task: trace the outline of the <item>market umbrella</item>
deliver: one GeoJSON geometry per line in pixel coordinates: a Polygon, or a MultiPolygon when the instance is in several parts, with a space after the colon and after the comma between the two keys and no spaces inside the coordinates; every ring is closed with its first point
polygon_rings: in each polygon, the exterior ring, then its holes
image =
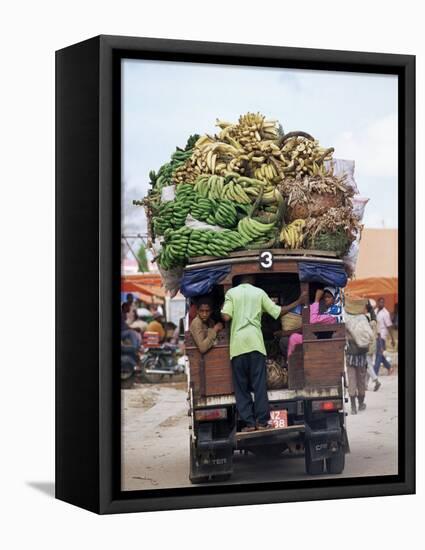
{"type": "Polygon", "coordinates": [[[348,295],[374,299],[376,301],[381,297],[383,297],[385,301],[385,307],[392,312],[394,311],[394,306],[398,301],[398,278],[392,277],[371,277],[362,279],[350,280],[347,285],[345,292],[348,295]]]}

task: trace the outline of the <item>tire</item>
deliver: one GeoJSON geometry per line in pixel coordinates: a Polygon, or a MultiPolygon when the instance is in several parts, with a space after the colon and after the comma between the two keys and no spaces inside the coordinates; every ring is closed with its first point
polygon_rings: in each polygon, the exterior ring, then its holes
{"type": "Polygon", "coordinates": [[[325,460],[322,460],[312,461],[310,450],[310,446],[308,442],[306,442],[305,449],[305,469],[307,474],[312,475],[319,475],[324,473],[325,460]]]}
{"type": "Polygon", "coordinates": [[[147,374],[145,370],[154,369],[157,363],[157,359],[154,357],[150,357],[142,362],[142,369],[141,376],[144,381],[151,384],[157,384],[161,382],[164,376],[163,374],[153,374],[151,373],[147,374]]]}
{"type": "Polygon", "coordinates": [[[338,451],[331,457],[326,459],[326,469],[329,474],[339,474],[343,473],[345,466],[345,453],[343,448],[339,447],[338,451]]]}
{"type": "Polygon", "coordinates": [[[209,481],[209,476],[201,475],[199,474],[198,469],[196,463],[196,459],[194,446],[192,438],[190,440],[190,464],[189,479],[192,484],[198,484],[205,483],[209,481]]]}
{"type": "Polygon", "coordinates": [[[228,481],[231,477],[232,474],[219,474],[217,475],[213,475],[212,477],[212,481],[215,482],[224,482],[228,481]]]}

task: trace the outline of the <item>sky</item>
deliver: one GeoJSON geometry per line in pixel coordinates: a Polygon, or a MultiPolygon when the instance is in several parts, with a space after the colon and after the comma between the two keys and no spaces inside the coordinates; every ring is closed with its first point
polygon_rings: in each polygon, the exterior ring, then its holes
{"type": "Polygon", "coordinates": [[[370,198],[363,221],[367,228],[397,228],[397,76],[320,71],[137,60],[123,60],[122,88],[123,234],[145,233],[146,223],[143,209],[132,205],[133,198],[143,198],[149,188],[149,170],[156,170],[169,159],[176,146],[184,147],[190,134],[214,133],[220,131],[215,125],[216,118],[236,122],[241,114],[258,111],[268,118],[279,120],[285,132],[302,129],[319,140],[322,146],[335,148],[334,158],[355,160],[355,179],[361,195],[370,198]]]}

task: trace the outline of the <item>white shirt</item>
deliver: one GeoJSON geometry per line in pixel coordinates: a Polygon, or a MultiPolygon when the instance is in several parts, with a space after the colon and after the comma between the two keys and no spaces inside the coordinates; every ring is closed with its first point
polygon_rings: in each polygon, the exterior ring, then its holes
{"type": "Polygon", "coordinates": [[[376,307],[375,312],[377,319],[377,329],[379,334],[382,339],[386,340],[389,334],[389,329],[392,325],[390,314],[385,307],[380,310],[376,307]]]}

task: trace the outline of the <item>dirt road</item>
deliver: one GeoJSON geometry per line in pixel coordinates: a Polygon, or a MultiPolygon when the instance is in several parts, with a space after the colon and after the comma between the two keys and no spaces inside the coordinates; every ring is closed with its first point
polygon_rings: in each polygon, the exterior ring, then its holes
{"type": "MultiPolygon", "coordinates": [[[[124,490],[138,490],[189,486],[188,471],[189,437],[185,383],[160,385],[138,385],[130,390],[122,390],[123,446],[122,462],[123,466],[122,485],[124,490]]],[[[369,391],[366,396],[367,410],[355,416],[349,415],[347,421],[351,452],[346,458],[344,477],[391,475],[397,473],[397,376],[381,376],[382,386],[378,392],[369,391]]],[[[229,483],[241,483],[267,481],[309,479],[304,472],[304,459],[300,457],[293,458],[283,455],[277,459],[261,461],[253,455],[241,455],[236,453],[234,459],[234,473],[229,483]]]]}

